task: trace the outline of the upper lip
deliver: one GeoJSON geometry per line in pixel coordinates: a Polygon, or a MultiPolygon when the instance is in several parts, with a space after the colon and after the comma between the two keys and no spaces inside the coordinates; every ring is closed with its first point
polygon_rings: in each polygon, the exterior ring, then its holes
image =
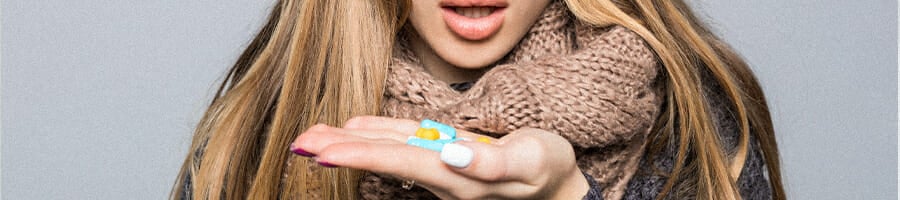
{"type": "Polygon", "coordinates": [[[440,7],[505,7],[508,5],[506,0],[441,0],[439,4],[440,7]]]}

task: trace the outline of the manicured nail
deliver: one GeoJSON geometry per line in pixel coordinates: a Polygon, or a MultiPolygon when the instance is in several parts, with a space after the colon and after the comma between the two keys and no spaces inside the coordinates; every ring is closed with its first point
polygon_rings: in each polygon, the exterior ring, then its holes
{"type": "Polygon", "coordinates": [[[313,154],[304,150],[300,148],[295,147],[293,144],[291,144],[290,149],[290,151],[298,155],[306,157],[315,157],[315,154],[313,154]]]}
{"type": "Polygon", "coordinates": [[[339,166],[323,161],[317,161],[318,164],[324,167],[331,168],[335,168],[339,166]]]}
{"type": "Polygon", "coordinates": [[[456,144],[450,143],[452,144],[446,144],[441,152],[440,159],[445,163],[451,166],[458,168],[464,168],[468,166],[472,161],[474,156],[474,152],[469,148],[462,145],[456,144]]]}

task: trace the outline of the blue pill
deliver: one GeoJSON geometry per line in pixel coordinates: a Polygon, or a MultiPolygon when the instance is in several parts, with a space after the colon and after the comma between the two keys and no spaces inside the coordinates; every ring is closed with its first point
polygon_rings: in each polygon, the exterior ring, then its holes
{"type": "Polygon", "coordinates": [[[451,127],[451,126],[434,121],[426,119],[421,121],[420,127],[423,128],[434,128],[438,130],[441,134],[440,140],[441,139],[455,139],[457,134],[455,128],[451,127]]]}
{"type": "Polygon", "coordinates": [[[436,141],[418,138],[410,138],[407,140],[407,144],[410,145],[419,147],[439,152],[441,152],[445,143],[440,142],[436,141]]]}
{"type": "Polygon", "coordinates": [[[443,139],[435,140],[435,142],[443,143],[444,144],[448,144],[453,143],[457,141],[459,141],[462,139],[456,138],[454,139],[443,139]]]}

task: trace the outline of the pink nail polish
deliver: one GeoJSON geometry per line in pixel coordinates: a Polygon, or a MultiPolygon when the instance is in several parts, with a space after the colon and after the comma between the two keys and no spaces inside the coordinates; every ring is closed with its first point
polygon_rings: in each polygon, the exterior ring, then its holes
{"type": "Polygon", "coordinates": [[[293,143],[292,145],[291,143],[290,151],[298,155],[306,157],[315,157],[315,154],[313,154],[304,150],[303,149],[294,147],[293,143]]]}
{"type": "Polygon", "coordinates": [[[331,168],[335,168],[339,166],[323,161],[317,161],[318,164],[324,167],[331,168]]]}

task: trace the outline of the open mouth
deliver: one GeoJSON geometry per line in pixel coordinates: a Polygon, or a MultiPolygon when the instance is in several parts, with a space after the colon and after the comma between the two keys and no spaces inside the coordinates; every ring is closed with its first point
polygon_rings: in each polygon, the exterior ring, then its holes
{"type": "Polygon", "coordinates": [[[487,6],[480,6],[476,7],[446,7],[449,9],[453,9],[456,13],[456,14],[464,16],[470,18],[480,18],[488,16],[495,11],[499,9],[499,7],[487,6]]]}
{"type": "Polygon", "coordinates": [[[458,36],[466,40],[477,41],[486,39],[496,34],[501,27],[504,21],[504,13],[506,6],[505,2],[489,1],[463,1],[461,2],[453,2],[446,4],[441,5],[444,20],[449,29],[458,36]]]}

